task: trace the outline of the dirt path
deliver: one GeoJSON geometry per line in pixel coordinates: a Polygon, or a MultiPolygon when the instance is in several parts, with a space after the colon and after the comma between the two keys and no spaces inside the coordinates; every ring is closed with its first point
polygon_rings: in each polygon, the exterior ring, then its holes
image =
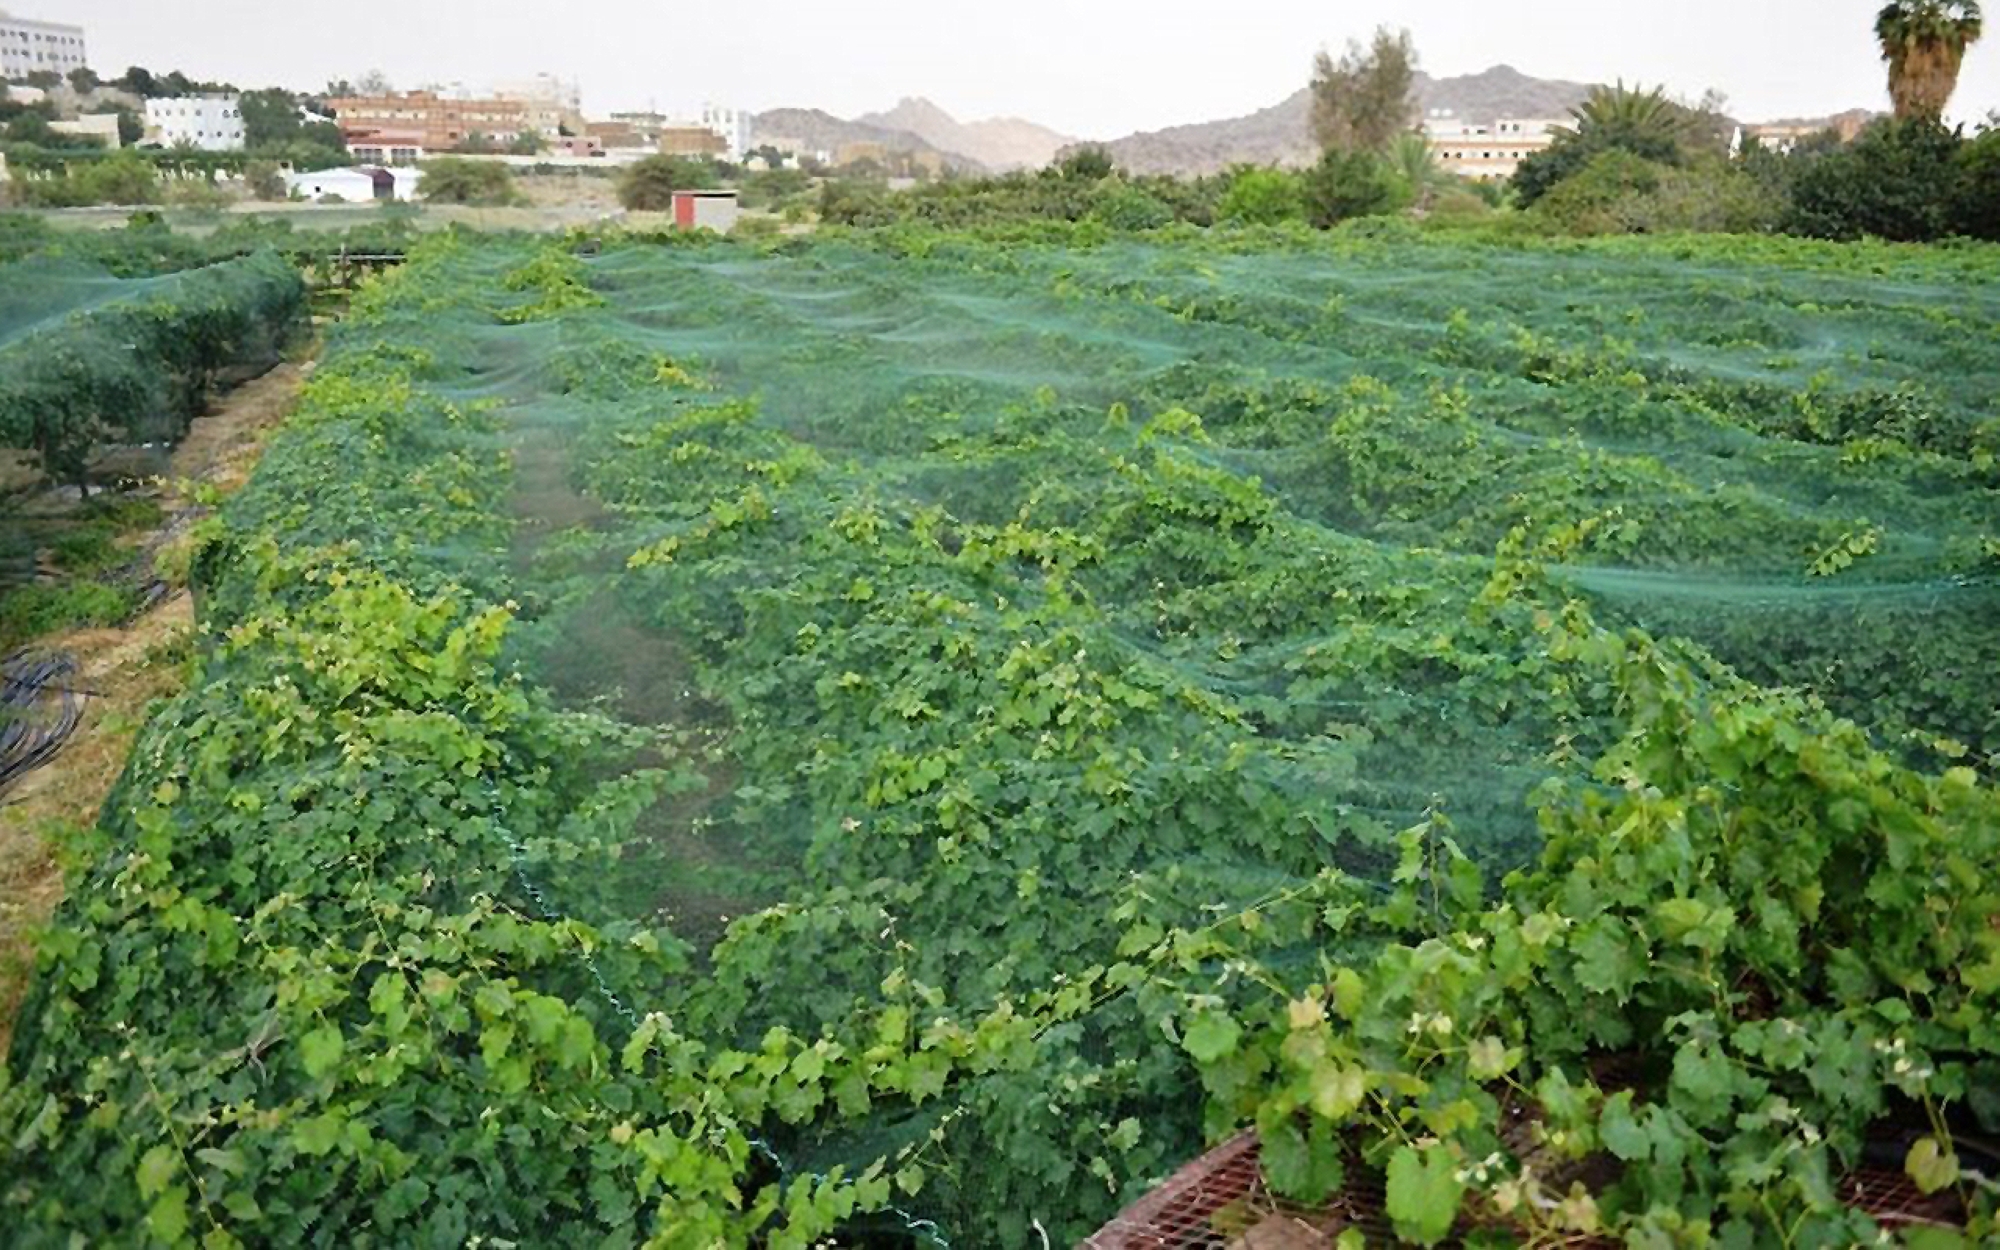
{"type": "MultiPolygon", "coordinates": [[[[79,665],[73,686],[89,693],[81,726],[56,757],[0,796],[0,1059],[7,1053],[14,1018],[31,972],[35,933],[51,916],[62,895],[61,845],[67,834],[94,824],[153,702],[183,690],[190,671],[194,622],[190,595],[179,589],[123,627],[74,631],[37,640],[35,645],[72,654],[79,665]]],[[[210,414],[199,419],[172,458],[171,477],[234,491],[246,480],[267,435],[290,411],[311,365],[287,362],[221,398],[210,414]]],[[[160,535],[180,527],[192,505],[167,487],[161,499],[166,516],[160,535]]],[[[142,547],[153,544],[158,535],[139,536],[142,547]]]]}
{"type": "MultiPolygon", "coordinates": [[[[721,938],[730,920],[768,903],[774,867],[748,852],[726,814],[739,779],[727,748],[728,714],[698,693],[692,664],[674,639],[641,621],[618,594],[617,580],[625,575],[622,549],[614,545],[581,568],[565,571],[591,590],[542,623],[562,640],[533,659],[532,674],[564,706],[595,709],[661,735],[657,749],[638,752],[631,759],[599,761],[607,775],[677,761],[701,774],[700,786],[662,798],[639,814],[608,902],[620,917],[666,924],[702,956],[721,938]]],[[[548,541],[575,528],[615,533],[625,522],[577,487],[571,476],[572,443],[557,426],[524,422],[516,427],[513,561],[522,584],[548,586],[552,573],[536,566],[548,541]]]]}

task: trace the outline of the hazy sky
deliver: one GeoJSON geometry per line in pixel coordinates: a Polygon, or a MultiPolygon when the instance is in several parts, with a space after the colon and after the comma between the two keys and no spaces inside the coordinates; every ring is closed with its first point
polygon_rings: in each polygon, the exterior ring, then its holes
{"type": "MultiPolygon", "coordinates": [[[[985,0],[978,4],[907,0],[313,0],[0,0],[16,14],[83,23],[93,66],[115,73],[134,63],[252,86],[275,83],[304,89],[379,67],[399,86],[458,81],[471,85],[545,70],[580,81],[589,113],[649,105],[680,113],[708,101],[760,110],[780,106],[819,107],[843,116],[892,106],[901,95],[925,95],[962,119],[1015,114],[1093,139],[1243,113],[1274,103],[1305,81],[1313,51],[1390,22],[1413,30],[1426,68],[1439,76],[1471,72],[1502,62],[1539,76],[1595,81],[1623,77],[1693,95],[1712,85],[1728,93],[1735,114],[1753,120],[1887,105],[1881,68],[1869,31],[1880,0],[1435,0],[1419,5],[1378,0],[985,0]]],[[[2000,107],[2000,31],[1968,58],[1954,112],[1970,119],[2000,107]]]]}

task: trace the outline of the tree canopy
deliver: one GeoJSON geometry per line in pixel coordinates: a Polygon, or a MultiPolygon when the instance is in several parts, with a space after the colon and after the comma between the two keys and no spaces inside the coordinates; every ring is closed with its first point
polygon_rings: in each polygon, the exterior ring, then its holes
{"type": "Polygon", "coordinates": [[[1941,118],[1954,92],[1966,52],[1983,35],[1983,14],[1977,0],[1893,0],[1878,13],[1875,30],[1889,74],[1889,89],[1897,118],[1941,118]]]}
{"type": "Polygon", "coordinates": [[[420,188],[423,198],[428,202],[488,206],[503,206],[515,202],[516,194],[510,171],[501,163],[451,158],[441,158],[425,163],[423,180],[420,188]]]}
{"type": "Polygon", "coordinates": [[[664,211],[671,208],[673,194],[676,190],[714,186],[715,180],[712,168],[705,162],[680,156],[654,155],[643,159],[626,168],[618,179],[618,195],[621,204],[630,211],[664,211]]]}
{"type": "Polygon", "coordinates": [[[1385,153],[1398,135],[1410,129],[1419,112],[1414,87],[1419,58],[1410,32],[1378,28],[1368,48],[1353,40],[1338,63],[1324,49],[1317,55],[1312,86],[1311,122],[1313,134],[1322,150],[1385,153]]]}

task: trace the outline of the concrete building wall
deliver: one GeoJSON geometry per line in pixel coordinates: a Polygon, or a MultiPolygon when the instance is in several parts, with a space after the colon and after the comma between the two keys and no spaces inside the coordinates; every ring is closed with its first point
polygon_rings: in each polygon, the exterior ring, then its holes
{"type": "Polygon", "coordinates": [[[150,99],[145,102],[145,117],[148,139],[165,147],[188,145],[206,151],[241,151],[245,145],[245,130],[238,97],[218,95],[150,99]]]}
{"type": "Polygon", "coordinates": [[[733,191],[684,191],[673,195],[673,214],[676,227],[682,229],[707,229],[727,234],[736,225],[740,212],[737,193],[733,191]]]}
{"type": "Polygon", "coordinates": [[[1510,179],[1526,157],[1550,147],[1564,122],[1539,118],[1500,118],[1491,123],[1473,123],[1449,114],[1434,114],[1424,120],[1424,130],[1439,164],[1447,171],[1460,176],[1482,180],[1510,179]]]}
{"type": "Polygon", "coordinates": [[[661,154],[687,156],[723,156],[728,154],[727,141],[708,127],[698,125],[667,125],[658,130],[657,147],[661,154]]]}
{"type": "Polygon", "coordinates": [[[74,120],[59,120],[50,123],[51,129],[62,134],[92,138],[107,149],[116,150],[123,146],[116,114],[86,114],[74,120]]]}
{"type": "Polygon", "coordinates": [[[725,154],[733,161],[740,161],[752,149],[752,116],[748,111],[705,104],[700,120],[702,125],[721,137],[726,145],[725,154]]]}
{"type": "Polygon", "coordinates": [[[310,201],[317,201],[330,196],[349,203],[370,203],[378,200],[378,185],[373,173],[359,169],[333,169],[306,173],[296,173],[284,175],[288,192],[310,201]]]}
{"type": "Polygon", "coordinates": [[[48,71],[65,75],[88,64],[84,29],[77,25],[13,16],[0,9],[0,78],[19,78],[38,71],[48,71]]]}

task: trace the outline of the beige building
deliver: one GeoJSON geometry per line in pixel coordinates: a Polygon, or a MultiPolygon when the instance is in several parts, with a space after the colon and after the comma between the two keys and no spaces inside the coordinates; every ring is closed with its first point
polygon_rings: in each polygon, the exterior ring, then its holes
{"type": "Polygon", "coordinates": [[[585,132],[579,88],[573,83],[567,83],[545,72],[531,79],[497,84],[490,94],[497,99],[518,102],[523,106],[528,126],[548,140],[565,135],[582,136],[585,132]]]}
{"type": "Polygon", "coordinates": [[[660,154],[680,156],[726,156],[729,151],[728,141],[721,135],[706,126],[697,124],[670,124],[661,127],[657,133],[656,143],[660,154]]]}
{"type": "Polygon", "coordinates": [[[60,120],[49,123],[51,130],[64,135],[94,139],[103,148],[117,150],[123,146],[119,128],[117,114],[85,114],[73,120],[60,120]]]}
{"type": "Polygon", "coordinates": [[[1512,177],[1524,159],[1551,146],[1558,132],[1570,123],[1563,120],[1501,118],[1490,124],[1472,124],[1448,113],[1435,113],[1425,119],[1424,132],[1440,165],[1448,172],[1477,180],[1504,180],[1512,177]]]}

